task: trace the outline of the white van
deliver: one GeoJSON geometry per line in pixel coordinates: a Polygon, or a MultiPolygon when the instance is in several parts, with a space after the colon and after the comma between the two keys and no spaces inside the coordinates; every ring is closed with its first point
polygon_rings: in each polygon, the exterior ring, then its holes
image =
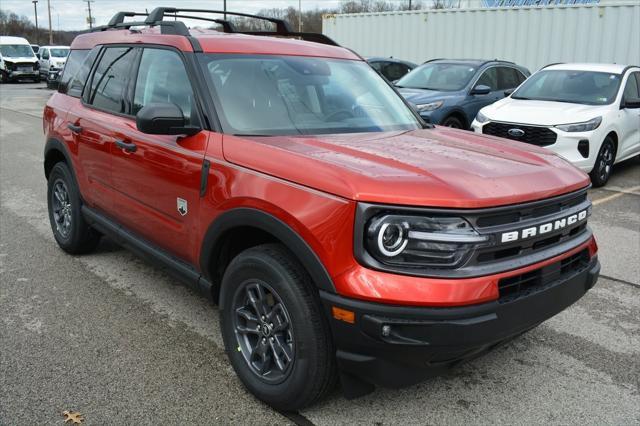
{"type": "Polygon", "coordinates": [[[39,62],[40,66],[40,75],[45,78],[46,78],[50,71],[57,73],[63,69],[70,50],[69,46],[40,46],[39,53],[40,58],[39,62]]]}
{"type": "Polygon", "coordinates": [[[40,80],[38,59],[34,53],[29,43],[26,39],[18,37],[0,36],[0,83],[4,83],[10,81],[20,79],[30,79],[36,81],[40,80]]]}

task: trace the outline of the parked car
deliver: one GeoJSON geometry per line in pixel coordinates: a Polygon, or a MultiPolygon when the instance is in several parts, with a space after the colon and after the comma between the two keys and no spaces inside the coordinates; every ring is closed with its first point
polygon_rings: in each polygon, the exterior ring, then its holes
{"type": "Polygon", "coordinates": [[[392,57],[387,58],[383,57],[370,57],[366,58],[367,62],[377,71],[390,81],[396,81],[418,66],[414,63],[407,61],[396,59],[392,57]]]}
{"type": "Polygon", "coordinates": [[[296,410],[329,393],[338,376],[346,396],[355,397],[374,390],[374,385],[394,387],[415,383],[442,369],[485,352],[541,323],[577,301],[595,284],[599,271],[596,242],[587,224],[591,203],[587,196],[588,176],[546,149],[424,123],[393,87],[357,55],[321,34],[295,34],[284,21],[271,19],[279,37],[188,30],[177,16],[185,9],[157,8],[134,31],[121,24],[127,13],[116,14],[109,25],[75,37],[57,92],[50,97],[44,111],[44,169],[51,228],[57,244],[70,254],[93,251],[103,234],[158,263],[220,304],[221,331],[231,364],[248,391],[279,410],[296,410]]]}
{"type": "Polygon", "coordinates": [[[68,46],[41,46],[39,53],[40,74],[42,78],[48,79],[50,72],[57,73],[63,69],[67,59],[70,50],[68,46]]]}
{"type": "Polygon", "coordinates": [[[511,95],[503,100],[482,109],[473,123],[474,130],[479,133],[494,135],[551,149],[590,175],[594,186],[604,186],[608,180],[614,164],[640,154],[640,67],[614,64],[554,64],[546,67],[537,72],[511,95]]]}
{"type": "Polygon", "coordinates": [[[396,82],[400,92],[416,109],[422,118],[427,122],[462,129],[468,129],[478,111],[483,107],[503,98],[505,90],[514,88],[521,84],[530,74],[528,70],[511,62],[495,60],[470,60],[436,59],[423,64],[396,82]]]}
{"type": "Polygon", "coordinates": [[[32,49],[28,41],[24,38],[7,36],[0,36],[0,83],[4,83],[20,79],[30,79],[35,81],[39,81],[39,66],[37,58],[32,49]]]}

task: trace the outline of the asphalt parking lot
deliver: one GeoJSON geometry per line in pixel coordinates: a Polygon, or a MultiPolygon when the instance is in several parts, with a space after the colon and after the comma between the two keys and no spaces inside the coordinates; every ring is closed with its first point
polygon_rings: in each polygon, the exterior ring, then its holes
{"type": "Polygon", "coordinates": [[[379,390],[361,399],[346,401],[337,389],[328,399],[299,413],[277,413],[243,390],[224,354],[215,307],[156,268],[105,239],[95,254],[77,257],[66,255],[55,245],[48,222],[42,161],[42,108],[51,92],[41,84],[12,84],[0,86],[0,424],[63,424],[63,410],[74,410],[84,414],[85,424],[366,424],[640,424],[640,162],[636,159],[618,166],[606,188],[590,190],[594,206],[590,222],[598,240],[603,274],[596,287],[574,306],[516,340],[483,357],[452,370],[450,374],[403,390],[379,390]]]}

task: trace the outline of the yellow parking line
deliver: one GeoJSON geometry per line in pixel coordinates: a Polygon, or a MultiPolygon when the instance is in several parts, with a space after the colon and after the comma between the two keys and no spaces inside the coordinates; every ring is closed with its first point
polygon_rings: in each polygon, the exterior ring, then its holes
{"type": "Polygon", "coordinates": [[[598,199],[592,202],[592,205],[596,205],[610,201],[625,195],[631,194],[635,195],[637,194],[633,194],[633,190],[634,191],[640,190],[640,186],[634,186],[636,187],[629,188],[623,192],[618,192],[616,193],[603,198],[598,199]]]}

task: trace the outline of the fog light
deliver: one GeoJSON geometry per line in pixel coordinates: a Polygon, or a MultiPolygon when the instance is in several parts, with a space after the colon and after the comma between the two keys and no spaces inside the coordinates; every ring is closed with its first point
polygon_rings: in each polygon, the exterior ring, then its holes
{"type": "Polygon", "coordinates": [[[382,330],[382,336],[387,337],[390,335],[391,331],[391,326],[389,325],[383,325],[382,330]]]}
{"type": "Polygon", "coordinates": [[[579,152],[583,157],[584,158],[588,158],[589,154],[589,140],[584,139],[586,140],[581,140],[578,142],[578,146],[577,148],[579,152]]]}

